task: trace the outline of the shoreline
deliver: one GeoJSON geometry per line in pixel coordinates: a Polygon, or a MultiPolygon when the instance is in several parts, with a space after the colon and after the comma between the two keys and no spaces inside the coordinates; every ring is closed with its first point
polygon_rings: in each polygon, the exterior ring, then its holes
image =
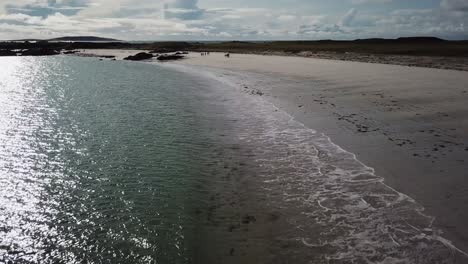
{"type": "MultiPolygon", "coordinates": [[[[425,68],[451,70],[462,71],[468,71],[468,57],[429,56],[418,56],[391,54],[378,54],[350,52],[339,53],[335,52],[324,52],[318,51],[316,52],[306,51],[294,53],[267,51],[240,51],[231,53],[236,55],[270,56],[292,58],[301,58],[327,60],[337,61],[392,65],[403,66],[411,68],[418,67],[425,68]]],[[[83,49],[70,56],[100,57],[103,56],[115,56],[115,59],[120,60],[128,56],[141,52],[150,52],[150,50],[124,49],[83,49]]],[[[188,58],[199,55],[198,51],[190,51],[188,58]]],[[[213,52],[213,54],[221,54],[218,52],[213,52]]]]}
{"type": "Polygon", "coordinates": [[[190,51],[195,53],[210,52],[219,52],[241,54],[276,55],[285,56],[315,58],[390,64],[459,70],[468,71],[468,41],[453,41],[430,37],[407,37],[392,39],[361,39],[345,41],[324,40],[310,41],[293,40],[289,41],[257,41],[193,42],[175,41],[140,43],[116,42],[56,42],[52,41],[26,42],[0,42],[0,56],[53,55],[63,53],[70,54],[76,50],[91,49],[105,49],[112,50],[117,53],[121,50],[128,50],[151,51],[158,54],[182,51],[190,51]]]}
{"type": "MultiPolygon", "coordinates": [[[[278,107],[278,110],[282,110],[288,115],[292,114],[290,112],[277,102],[272,102],[270,93],[263,84],[258,84],[258,80],[264,80],[264,76],[257,75],[253,76],[248,76],[249,74],[242,75],[242,73],[205,67],[199,68],[192,65],[183,65],[183,67],[188,67],[196,71],[201,74],[206,71],[210,73],[214,79],[220,80],[227,85],[231,86],[233,88],[252,96],[265,96],[263,99],[269,104],[271,103],[273,106],[278,107]],[[255,81],[257,86],[257,87],[253,88],[255,81]]],[[[460,246],[460,244],[445,239],[446,235],[444,232],[440,237],[438,231],[434,231],[435,233],[435,239],[439,241],[447,247],[455,251],[460,255],[455,262],[447,262],[450,263],[463,263],[463,259],[468,256],[463,248],[464,245],[460,246]]],[[[388,186],[387,178],[384,177],[377,168],[376,177],[382,177],[382,183],[384,187],[396,192],[400,195],[412,201],[415,201],[410,197],[405,196],[408,193],[401,193],[401,190],[397,190],[389,184],[388,186]]],[[[427,214],[431,215],[432,212],[428,211],[424,207],[416,210],[420,216],[430,221],[428,228],[432,229],[432,224],[433,220],[431,216],[425,215],[427,214]]],[[[335,146],[342,151],[346,152],[348,151],[342,149],[342,144],[336,145],[335,136],[330,136],[325,132],[324,136],[326,136],[331,144],[335,146]]],[[[351,152],[350,153],[356,161],[374,174],[374,169],[367,167],[366,163],[361,163],[361,160],[351,152]]],[[[295,115],[291,115],[291,122],[297,122],[302,125],[305,124],[295,115]]],[[[302,243],[306,246],[316,247],[312,244],[309,244],[308,239],[303,239],[302,243]]],[[[319,201],[319,205],[322,209],[329,210],[328,208],[323,206],[319,201]]],[[[440,227],[437,223],[434,228],[438,230],[440,227]]],[[[313,192],[313,185],[307,185],[312,188],[309,191],[313,192]]],[[[310,125],[303,128],[310,129],[310,125]]],[[[321,128],[317,130],[323,132],[321,128]]],[[[283,180],[286,182],[289,180],[285,179],[283,180]]],[[[313,129],[317,129],[317,127],[313,127],[313,129]]],[[[344,148],[348,150],[350,148],[344,148]]],[[[282,189],[279,185],[279,189],[282,189]]]]}
{"type": "MultiPolygon", "coordinates": [[[[415,67],[450,70],[463,71],[468,71],[468,57],[429,56],[422,56],[391,54],[375,54],[369,53],[347,52],[340,53],[336,52],[318,51],[303,51],[295,53],[267,51],[254,51],[250,52],[244,51],[240,51],[236,52],[231,52],[232,54],[245,55],[253,55],[274,56],[303,58],[318,59],[366,63],[377,64],[394,65],[410,67],[415,67]]],[[[198,53],[193,51],[190,53],[198,53]]]]}
{"type": "Polygon", "coordinates": [[[245,55],[238,58],[227,60],[216,54],[203,58],[197,57],[175,63],[207,68],[219,72],[224,76],[230,76],[240,87],[247,86],[256,93],[258,91],[280,108],[290,114],[298,121],[331,137],[333,142],[357,155],[364,163],[376,169],[377,174],[382,176],[389,186],[414,198],[424,206],[429,214],[436,217],[436,225],[442,227],[446,235],[463,251],[468,251],[468,229],[465,224],[468,219],[468,215],[464,210],[468,200],[468,196],[465,191],[468,187],[464,177],[467,166],[468,136],[463,132],[468,130],[468,121],[463,113],[468,113],[465,102],[468,97],[467,89],[463,84],[468,83],[468,77],[464,73],[455,71],[420,68],[408,68],[399,66],[320,60],[313,63],[310,59],[245,55]],[[393,78],[400,75],[400,79],[393,78]]]}
{"type": "Polygon", "coordinates": [[[264,96],[268,100],[303,124],[326,134],[337,144],[353,153],[365,164],[375,169],[377,174],[383,177],[389,186],[414,198],[423,205],[428,214],[436,217],[436,225],[444,230],[444,236],[454,242],[455,246],[464,252],[468,251],[468,229],[464,224],[468,219],[468,214],[464,212],[464,205],[468,203],[468,195],[464,194],[468,187],[464,180],[464,173],[467,167],[466,154],[468,150],[468,137],[462,133],[468,128],[468,122],[463,113],[468,113],[467,107],[464,103],[467,96],[467,89],[462,85],[468,81],[463,72],[401,66],[291,57],[266,56],[237,54],[228,60],[218,53],[203,57],[192,53],[187,59],[175,63],[206,69],[229,79],[241,88],[246,88],[253,94],[264,96]]]}

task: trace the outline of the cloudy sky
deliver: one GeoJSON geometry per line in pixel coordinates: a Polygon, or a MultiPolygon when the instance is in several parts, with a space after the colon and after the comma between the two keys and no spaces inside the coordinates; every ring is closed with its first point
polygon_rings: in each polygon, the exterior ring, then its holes
{"type": "Polygon", "coordinates": [[[425,36],[435,36],[452,39],[468,39],[468,0],[0,0],[0,39],[39,38],[48,38],[69,35],[94,35],[129,40],[211,40],[310,39],[350,39],[374,37],[425,36]]]}

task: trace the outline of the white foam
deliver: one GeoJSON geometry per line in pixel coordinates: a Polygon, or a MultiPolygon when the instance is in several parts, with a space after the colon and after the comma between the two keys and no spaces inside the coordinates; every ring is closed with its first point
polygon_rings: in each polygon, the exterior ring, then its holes
{"type": "Polygon", "coordinates": [[[381,259],[372,263],[413,263],[422,258],[427,262],[445,255],[444,261],[450,262],[453,251],[468,257],[466,253],[457,248],[449,241],[440,236],[441,231],[433,227],[434,218],[425,214],[423,207],[410,197],[397,191],[384,183],[384,179],[375,174],[375,170],[365,165],[353,154],[333,143],[329,137],[305,126],[261,96],[250,95],[244,85],[248,80],[239,81],[236,74],[222,70],[202,70],[176,64],[164,64],[168,67],[215,81],[216,91],[231,99],[225,106],[228,114],[241,120],[238,136],[240,140],[253,149],[266,190],[276,190],[281,189],[282,197],[269,197],[272,203],[285,203],[286,208],[292,206],[303,209],[303,214],[290,216],[300,223],[304,231],[298,239],[306,247],[327,246],[335,253],[326,256],[328,260],[350,261],[355,260],[368,261],[381,259]],[[321,232],[319,237],[308,237],[307,224],[312,228],[320,225],[321,232]],[[328,241],[325,245],[322,240],[328,241]]]}

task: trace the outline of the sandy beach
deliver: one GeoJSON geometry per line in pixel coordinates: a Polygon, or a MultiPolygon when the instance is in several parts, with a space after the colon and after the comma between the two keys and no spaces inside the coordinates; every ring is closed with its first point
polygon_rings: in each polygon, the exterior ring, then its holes
{"type": "Polygon", "coordinates": [[[0,8],[0,263],[38,263],[290,264],[468,264],[468,0],[358,0],[230,1],[196,0],[126,1],[82,0],[2,0],[0,8]]]}
{"type": "MultiPolygon", "coordinates": [[[[208,56],[191,53],[188,58],[177,62],[170,62],[210,73],[227,80],[253,96],[261,96],[289,114],[297,121],[330,137],[332,141],[344,149],[355,154],[360,161],[376,170],[376,174],[383,177],[387,185],[411,197],[424,206],[426,213],[435,217],[435,225],[443,231],[443,236],[449,239],[462,251],[468,251],[468,212],[465,207],[468,202],[468,185],[465,179],[468,166],[468,117],[468,85],[468,75],[461,71],[321,59],[293,57],[233,54],[229,59],[221,53],[212,53],[208,56]]],[[[114,55],[119,59],[137,51],[104,51],[88,50],[85,54],[114,55]]]]}
{"type": "Polygon", "coordinates": [[[130,50],[121,49],[123,50],[103,49],[88,49],[86,50],[77,50],[77,54],[73,54],[74,56],[89,57],[103,57],[110,56],[110,57],[114,56],[116,60],[122,60],[126,57],[133,55],[134,55],[139,52],[146,52],[148,51],[134,50],[130,50]]]}
{"type": "Polygon", "coordinates": [[[357,155],[358,159],[376,170],[377,174],[383,176],[388,185],[414,198],[424,206],[427,213],[436,217],[435,224],[444,230],[445,235],[464,251],[468,251],[468,232],[467,223],[468,185],[465,180],[468,163],[468,120],[467,116],[468,110],[468,75],[458,71],[341,61],[290,57],[247,55],[233,55],[229,59],[218,53],[207,56],[191,54],[190,58],[177,63],[199,67],[216,72],[220,75],[231,80],[252,93],[262,95],[279,107],[294,116],[296,120],[331,137],[332,141],[347,150],[357,155]]]}

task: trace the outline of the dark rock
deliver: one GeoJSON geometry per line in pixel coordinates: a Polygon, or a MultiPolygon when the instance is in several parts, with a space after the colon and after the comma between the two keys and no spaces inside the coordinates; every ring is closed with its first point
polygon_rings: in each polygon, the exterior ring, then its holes
{"type": "Polygon", "coordinates": [[[66,50],[68,51],[64,51],[63,54],[74,54],[78,52],[79,51],[73,50],[66,50]]]}
{"type": "Polygon", "coordinates": [[[137,61],[146,60],[150,59],[154,57],[153,55],[149,53],[142,52],[133,56],[129,56],[125,58],[124,59],[124,60],[128,60],[137,61]]]}
{"type": "Polygon", "coordinates": [[[268,216],[267,220],[271,222],[274,222],[280,219],[280,214],[275,212],[274,213],[270,213],[268,216]]]}
{"type": "Polygon", "coordinates": [[[229,232],[233,232],[234,230],[239,228],[239,226],[235,225],[230,225],[228,229],[229,232]]]}
{"type": "Polygon", "coordinates": [[[173,55],[161,55],[157,57],[157,60],[161,61],[178,60],[185,58],[184,56],[176,54],[171,54],[173,55]]]}
{"type": "Polygon", "coordinates": [[[112,59],[116,57],[112,55],[111,55],[103,55],[98,57],[103,58],[112,59]]]}
{"type": "Polygon", "coordinates": [[[247,215],[243,217],[242,222],[244,224],[248,224],[254,222],[256,222],[256,218],[255,216],[247,215]]]}
{"type": "Polygon", "coordinates": [[[47,56],[58,55],[61,53],[53,49],[43,48],[32,48],[34,49],[29,49],[22,52],[21,56],[47,56]]]}
{"type": "Polygon", "coordinates": [[[17,56],[16,53],[10,50],[0,50],[0,56],[17,56]]]}
{"type": "Polygon", "coordinates": [[[8,250],[9,251],[11,247],[11,246],[4,245],[0,245],[0,250],[8,250]]]}

